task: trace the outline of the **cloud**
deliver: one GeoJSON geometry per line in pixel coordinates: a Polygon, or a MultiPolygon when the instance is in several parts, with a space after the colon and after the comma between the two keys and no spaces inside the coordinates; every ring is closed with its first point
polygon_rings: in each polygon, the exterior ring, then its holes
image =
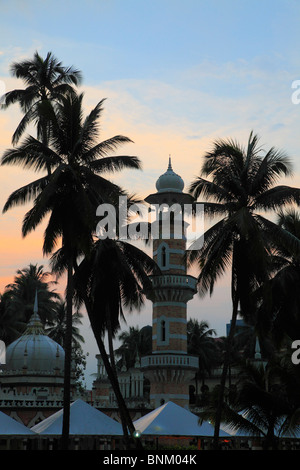
{"type": "MultiPolygon", "coordinates": [[[[270,61],[265,62],[262,56],[251,61],[239,60],[221,63],[205,60],[193,67],[173,71],[160,79],[148,77],[90,82],[86,79],[82,89],[85,93],[84,104],[87,113],[102,99],[106,98],[101,124],[101,141],[119,133],[129,137],[135,142],[121,147],[115,154],[127,154],[140,156],[144,171],[129,170],[110,176],[113,180],[142,197],[154,191],[157,178],[166,170],[170,153],[172,158],[173,169],[182,176],[187,187],[201,169],[203,154],[210,149],[215,139],[232,137],[245,144],[252,129],[261,136],[261,143],[265,149],[275,146],[286,150],[294,162],[295,176],[287,182],[297,187],[300,182],[299,139],[299,108],[291,102],[291,82],[296,79],[294,67],[284,69],[281,62],[275,65],[270,61]]],[[[25,240],[21,239],[21,225],[26,206],[0,216],[0,250],[2,287],[9,276],[13,277],[16,269],[21,268],[32,262],[46,261],[41,254],[43,232],[41,228],[25,240]]],[[[194,299],[190,305],[191,313],[212,321],[211,327],[215,327],[215,322],[224,324],[224,318],[230,318],[230,289],[227,277],[219,282],[213,299],[194,299]]],[[[15,167],[6,168],[0,167],[0,201],[1,209],[9,194],[17,188],[36,178],[37,174],[15,167]]],[[[11,136],[21,117],[17,105],[0,114],[0,150],[11,146],[11,136]]],[[[12,78],[5,78],[7,91],[20,86],[20,82],[12,78]]],[[[14,50],[14,57],[26,55],[24,51],[14,50]]],[[[129,320],[134,323],[137,318],[142,322],[144,317],[134,317],[129,320]]]]}

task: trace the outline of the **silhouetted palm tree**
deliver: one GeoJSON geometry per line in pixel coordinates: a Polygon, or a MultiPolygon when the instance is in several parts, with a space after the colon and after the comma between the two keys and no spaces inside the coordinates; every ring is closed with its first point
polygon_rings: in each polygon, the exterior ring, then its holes
{"type": "MultiPolygon", "coordinates": [[[[233,432],[239,432],[243,435],[261,438],[264,450],[277,450],[280,438],[285,436],[294,437],[299,431],[299,396],[297,392],[300,384],[300,377],[298,367],[291,364],[290,357],[288,363],[283,358],[271,361],[267,364],[260,361],[248,360],[240,363],[240,375],[236,383],[235,390],[229,393],[222,411],[222,423],[227,426],[233,432]]],[[[215,405],[214,394],[212,393],[210,403],[201,414],[201,419],[214,419],[214,409],[215,405]]]]}
{"type": "Polygon", "coordinates": [[[208,323],[205,321],[199,321],[191,318],[187,323],[187,331],[188,353],[199,357],[199,370],[196,374],[196,379],[201,378],[204,385],[205,377],[210,374],[212,369],[217,366],[219,357],[218,356],[218,350],[213,337],[216,333],[215,329],[210,329],[208,323]]]}
{"type": "Polygon", "coordinates": [[[263,155],[262,150],[258,145],[258,137],[251,132],[246,148],[231,140],[215,142],[212,151],[205,155],[201,175],[191,184],[190,191],[197,200],[201,196],[207,199],[204,203],[205,214],[212,216],[217,216],[221,219],[204,233],[202,249],[188,251],[188,263],[198,262],[199,268],[198,286],[200,294],[212,293],[216,281],[231,266],[232,317],[228,343],[229,347],[226,353],[220,387],[220,398],[215,425],[215,446],[218,441],[221,414],[230,349],[235,331],[238,308],[247,319],[256,309],[256,299],[253,300],[251,294],[264,282],[269,278],[270,269],[270,254],[279,241],[299,253],[300,249],[300,241],[262,215],[262,211],[279,210],[290,202],[300,203],[300,189],[275,184],[281,176],[290,175],[292,171],[290,161],[284,153],[272,148],[263,155]],[[203,176],[212,178],[204,180],[203,176]]]}
{"type": "Polygon", "coordinates": [[[28,125],[32,122],[36,124],[37,130],[37,138],[46,146],[48,145],[49,131],[49,121],[44,117],[44,110],[55,102],[60,101],[61,97],[72,90],[72,86],[80,84],[81,80],[81,72],[71,67],[64,67],[51,52],[48,52],[44,60],[36,51],[32,59],[13,63],[10,68],[12,76],[22,79],[26,85],[26,89],[16,89],[5,94],[2,98],[2,110],[15,103],[19,104],[24,115],[15,132],[12,139],[13,144],[17,144],[28,125]]]}
{"type": "MultiPolygon", "coordinates": [[[[299,288],[300,282],[300,255],[289,247],[283,243],[279,243],[273,258],[274,270],[274,274],[269,282],[267,287],[271,294],[263,304],[264,312],[268,320],[266,325],[272,333],[272,337],[277,346],[288,338],[292,340],[298,339],[300,326],[300,292],[299,288]]],[[[285,230],[298,240],[300,240],[300,216],[299,212],[291,208],[279,213],[277,222],[280,227],[285,230]]]]}
{"type": "Polygon", "coordinates": [[[132,141],[124,136],[116,136],[99,143],[99,118],[103,109],[101,100],[84,119],[82,105],[83,95],[72,93],[61,98],[61,103],[57,103],[47,116],[51,123],[50,146],[47,147],[36,139],[32,139],[20,145],[18,149],[6,152],[2,160],[2,164],[16,164],[21,163],[27,167],[33,166],[41,170],[50,168],[51,173],[13,192],[8,199],[4,207],[4,212],[16,206],[33,200],[33,207],[25,215],[22,228],[23,237],[27,235],[37,227],[49,215],[44,235],[43,252],[47,255],[52,253],[60,240],[64,249],[64,255],[67,260],[67,289],[66,293],[67,315],[67,322],[65,344],[65,374],[63,431],[62,435],[63,447],[67,446],[69,434],[70,382],[72,327],[73,275],[75,260],[79,254],[87,254],[91,247],[92,235],[96,228],[96,209],[102,203],[115,202],[117,196],[125,193],[120,187],[101,176],[102,172],[117,171],[123,168],[140,169],[139,158],[127,156],[111,157],[107,155],[121,144],[132,141]]]}
{"type": "Polygon", "coordinates": [[[121,345],[115,350],[115,356],[120,357],[119,364],[121,365],[124,359],[128,368],[133,367],[137,359],[149,354],[151,354],[152,348],[152,326],[147,326],[140,329],[137,327],[129,327],[129,331],[123,331],[118,337],[119,341],[121,341],[121,345]]]}
{"type": "Polygon", "coordinates": [[[26,322],[22,321],[20,316],[17,311],[11,309],[11,293],[7,291],[0,295],[0,340],[4,341],[5,344],[8,345],[20,336],[26,327],[26,322]]]}
{"type": "Polygon", "coordinates": [[[42,321],[45,324],[56,316],[57,301],[60,297],[54,290],[50,290],[50,285],[56,283],[53,281],[47,281],[50,275],[50,272],[45,272],[43,266],[30,264],[28,267],[18,270],[13,283],[6,286],[6,291],[9,295],[9,306],[11,314],[14,315],[27,324],[34,311],[33,310],[36,291],[38,294],[39,310],[39,314],[42,321]]]}
{"type": "Polygon", "coordinates": [[[144,303],[145,297],[145,291],[152,286],[148,276],[158,269],[156,263],[145,253],[130,243],[109,238],[96,241],[91,252],[79,265],[75,275],[75,288],[77,293],[78,301],[85,303],[93,331],[118,403],[125,437],[128,429],[132,437],[135,430],[119,388],[112,341],[120,327],[120,321],[125,318],[125,310],[132,311],[133,309],[140,310],[144,303]],[[106,331],[108,336],[110,362],[105,351],[103,338],[106,331]]]}
{"type": "MultiPolygon", "coordinates": [[[[45,329],[45,333],[56,342],[60,344],[63,348],[65,347],[64,343],[66,335],[66,302],[61,299],[58,303],[55,317],[53,321],[49,323],[48,327],[45,329]]],[[[74,347],[80,346],[84,342],[84,338],[80,333],[78,326],[82,324],[81,320],[83,316],[79,311],[75,311],[72,316],[72,343],[74,347]]]]}

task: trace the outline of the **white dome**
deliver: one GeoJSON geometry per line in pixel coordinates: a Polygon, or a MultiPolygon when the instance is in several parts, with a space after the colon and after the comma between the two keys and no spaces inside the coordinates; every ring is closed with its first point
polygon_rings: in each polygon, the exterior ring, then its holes
{"type": "Polygon", "coordinates": [[[173,171],[171,164],[171,159],[169,159],[169,165],[167,170],[164,174],[159,177],[156,183],[156,188],[158,192],[182,192],[184,187],[184,182],[182,178],[177,174],[173,171]]]}
{"type": "Polygon", "coordinates": [[[19,338],[8,346],[6,352],[6,370],[22,370],[23,366],[27,367],[27,371],[45,372],[49,372],[53,373],[56,368],[63,370],[64,368],[64,358],[65,354],[63,348],[57,343],[45,334],[39,317],[35,311],[24,334],[19,338]]]}

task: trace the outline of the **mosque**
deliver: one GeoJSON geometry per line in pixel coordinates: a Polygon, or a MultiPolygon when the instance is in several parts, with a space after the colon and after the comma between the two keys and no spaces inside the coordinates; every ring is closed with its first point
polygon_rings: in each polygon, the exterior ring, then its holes
{"type": "MultiPolygon", "coordinates": [[[[151,289],[145,294],[152,303],[152,353],[144,357],[137,357],[134,367],[128,370],[123,366],[119,374],[119,381],[121,390],[133,419],[136,419],[166,402],[171,401],[185,408],[189,408],[189,390],[198,368],[198,357],[187,354],[187,302],[193,298],[197,290],[197,279],[187,274],[184,254],[186,249],[185,224],[183,220],[181,237],[175,236],[175,217],[170,217],[170,229],[168,237],[164,236],[163,211],[159,211],[158,237],[153,240],[153,257],[160,268],[161,274],[151,277],[151,289]]],[[[24,334],[7,347],[5,367],[0,372],[0,411],[4,412],[30,428],[63,407],[63,386],[64,350],[45,334],[38,313],[38,301],[36,297],[33,315],[24,334]]],[[[92,390],[82,396],[76,390],[74,372],[71,381],[71,400],[83,399],[115,419],[119,420],[118,407],[100,355],[97,355],[97,371],[92,390]]],[[[181,177],[173,171],[170,159],[167,171],[159,177],[156,183],[156,191],[144,200],[149,204],[173,206],[183,209],[184,204],[193,202],[191,196],[183,192],[184,183],[181,177]]]]}
{"type": "MultiPolygon", "coordinates": [[[[38,312],[38,303],[36,295],[33,314],[23,335],[8,346],[6,352],[6,363],[1,366],[0,377],[0,410],[26,425],[30,427],[62,408],[63,404],[64,370],[64,360],[65,354],[63,348],[45,334],[38,312]]],[[[72,395],[75,390],[74,373],[72,379],[72,395]]]]}
{"type": "MultiPolygon", "coordinates": [[[[152,354],[141,358],[137,357],[134,368],[127,370],[124,365],[119,375],[121,390],[131,409],[137,413],[141,409],[156,408],[169,400],[185,408],[189,407],[189,389],[198,368],[198,357],[187,355],[187,304],[193,297],[196,292],[196,278],[188,275],[184,256],[186,248],[185,229],[183,218],[179,218],[183,223],[181,235],[175,233],[175,217],[169,217],[170,224],[167,238],[164,237],[164,213],[161,209],[157,222],[158,226],[158,235],[153,241],[153,257],[161,271],[160,275],[151,277],[152,289],[145,294],[152,303],[152,354]]],[[[151,205],[155,205],[161,208],[166,207],[174,207],[183,214],[183,206],[192,202],[191,196],[183,192],[184,183],[181,177],[173,171],[170,159],[169,165],[166,172],[159,177],[156,183],[157,192],[148,196],[145,201],[151,205]]],[[[97,378],[94,383],[93,392],[93,399],[100,402],[104,407],[109,408],[114,398],[101,357],[98,354],[97,378]]]]}

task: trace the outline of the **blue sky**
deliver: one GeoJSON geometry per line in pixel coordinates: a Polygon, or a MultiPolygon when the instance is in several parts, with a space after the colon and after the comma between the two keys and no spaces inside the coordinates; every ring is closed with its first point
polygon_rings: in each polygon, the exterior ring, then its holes
{"type": "Polygon", "coordinates": [[[292,59],[297,44],[300,7],[299,2],[287,0],[214,0],[210,1],[196,0],[151,0],[110,0],[66,1],[62,2],[45,0],[28,2],[12,0],[2,2],[1,26],[2,36],[2,46],[14,48],[29,48],[34,45],[61,51],[60,55],[81,66],[90,80],[111,80],[123,78],[137,78],[169,76],[179,68],[188,68],[205,60],[226,63],[240,59],[251,60],[259,56],[281,59],[292,59]]]}
{"type": "MultiPolygon", "coordinates": [[[[107,98],[101,127],[103,139],[116,134],[127,135],[135,142],[123,148],[122,153],[138,155],[143,163],[143,172],[126,172],[116,177],[117,181],[143,197],[154,190],[156,178],[167,168],[168,156],[172,155],[173,167],[184,179],[187,186],[200,171],[202,154],[209,149],[214,139],[232,137],[245,144],[252,129],[261,136],[261,144],[267,149],[272,146],[285,149],[294,162],[295,178],[287,183],[295,186],[300,184],[300,144],[299,140],[300,106],[292,103],[292,82],[300,79],[299,31],[300,17],[300,2],[296,0],[117,0],[58,1],[42,0],[2,0],[0,20],[0,77],[7,91],[24,85],[10,76],[9,67],[12,62],[30,58],[36,50],[44,57],[49,50],[66,65],[73,65],[82,71],[86,111],[103,98],[107,98]]],[[[26,209],[20,208],[0,217],[0,266],[1,292],[5,282],[13,276],[16,270],[34,262],[48,264],[41,254],[42,229],[25,241],[20,238],[21,220],[26,209]],[[13,240],[14,250],[9,250],[7,240],[13,240]]],[[[221,334],[225,334],[225,323],[229,321],[231,313],[229,285],[227,279],[222,279],[212,299],[194,299],[190,304],[189,315],[206,321],[221,334]]],[[[17,167],[0,171],[0,206],[11,192],[36,176],[17,167]]],[[[16,106],[0,114],[0,152],[9,147],[11,136],[21,116],[16,106]]],[[[151,310],[148,305],[143,313],[128,318],[128,324],[143,326],[151,321],[151,310]]],[[[93,360],[95,349],[91,344],[90,355],[93,360]]]]}

